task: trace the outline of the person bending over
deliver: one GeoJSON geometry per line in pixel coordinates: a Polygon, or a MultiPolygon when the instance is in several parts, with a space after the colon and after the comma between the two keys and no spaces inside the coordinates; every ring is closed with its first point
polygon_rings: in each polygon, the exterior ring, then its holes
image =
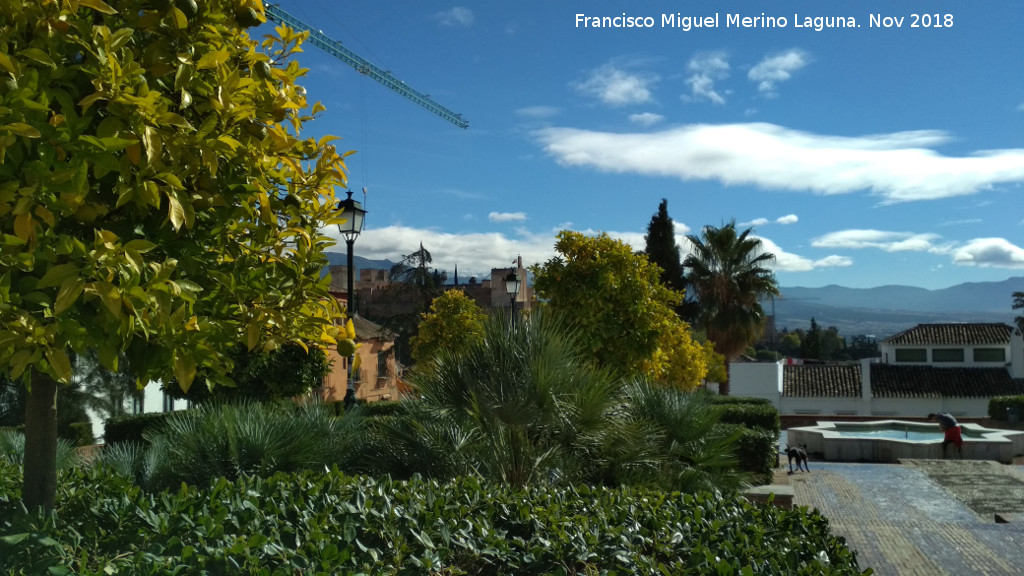
{"type": "Polygon", "coordinates": [[[958,458],[962,456],[962,447],[963,441],[961,428],[957,420],[950,413],[941,413],[937,414],[933,413],[928,415],[928,420],[938,422],[940,429],[944,431],[944,438],[942,446],[943,452],[943,456],[945,459],[947,445],[952,444],[956,446],[958,458]]]}

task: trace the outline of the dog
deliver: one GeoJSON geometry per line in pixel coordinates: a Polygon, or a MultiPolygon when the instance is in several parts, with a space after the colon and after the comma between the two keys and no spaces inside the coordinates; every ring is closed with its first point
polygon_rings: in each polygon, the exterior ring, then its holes
{"type": "Polygon", "coordinates": [[[787,455],[790,469],[789,473],[794,474],[793,465],[794,461],[796,461],[797,467],[797,471],[801,471],[801,463],[803,467],[803,471],[809,472],[807,451],[806,450],[806,445],[791,447],[788,444],[785,451],[787,455]]]}

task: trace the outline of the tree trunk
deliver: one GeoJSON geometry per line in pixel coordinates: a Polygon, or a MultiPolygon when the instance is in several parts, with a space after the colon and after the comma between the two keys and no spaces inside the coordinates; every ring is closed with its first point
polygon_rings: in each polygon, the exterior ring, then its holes
{"type": "Polygon", "coordinates": [[[730,396],[730,379],[731,381],[730,362],[727,356],[725,360],[725,369],[726,377],[725,382],[720,383],[719,390],[720,395],[725,396],[730,396]]]}
{"type": "Polygon", "coordinates": [[[25,429],[24,480],[22,495],[23,502],[28,510],[32,511],[40,507],[49,512],[55,507],[57,480],[56,464],[57,444],[57,382],[50,377],[37,371],[33,371],[30,390],[27,395],[25,429]]]}

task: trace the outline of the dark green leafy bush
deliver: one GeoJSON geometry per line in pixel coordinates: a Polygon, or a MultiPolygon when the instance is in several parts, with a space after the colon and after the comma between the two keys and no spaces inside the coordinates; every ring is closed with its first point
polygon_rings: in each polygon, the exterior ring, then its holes
{"type": "Polygon", "coordinates": [[[737,424],[752,428],[761,428],[773,432],[777,438],[781,429],[780,417],[777,409],[770,404],[750,403],[720,404],[721,413],[720,418],[723,423],[737,424]]]}
{"type": "Polygon", "coordinates": [[[363,413],[366,417],[372,418],[397,415],[402,409],[402,403],[398,401],[379,401],[373,402],[360,403],[363,413]]]}
{"type": "Polygon", "coordinates": [[[1024,420],[1024,396],[1001,396],[991,398],[988,407],[988,414],[991,419],[1004,421],[1008,420],[1007,410],[1011,408],[1016,408],[1019,420],[1024,420]]]}
{"type": "MultiPolygon", "coordinates": [[[[827,518],[807,509],[788,510],[703,494],[695,496],[635,488],[617,489],[538,485],[522,489],[464,478],[442,483],[415,478],[409,481],[375,480],[333,472],[305,472],[261,478],[242,476],[235,483],[222,479],[203,489],[184,486],[174,492],[146,493],[109,469],[82,469],[62,476],[55,518],[26,514],[23,510],[0,517],[0,569],[6,573],[147,574],[363,574],[386,575],[410,574],[537,575],[546,574],[673,575],[678,574],[851,575],[860,573],[854,552],[830,532],[827,518]]],[[[0,480],[2,490],[16,490],[16,486],[0,480]]]]}
{"type": "Polygon", "coordinates": [[[771,403],[768,399],[742,396],[729,396],[715,395],[711,397],[712,403],[718,405],[748,404],[759,405],[771,405],[771,403]]]}
{"type": "Polygon", "coordinates": [[[768,430],[761,428],[747,428],[734,424],[721,424],[717,425],[725,430],[738,430],[740,435],[737,445],[737,456],[741,468],[756,475],[758,483],[764,483],[771,479],[772,474],[778,463],[778,436],[768,430]]]}
{"type": "Polygon", "coordinates": [[[147,430],[160,425],[175,412],[153,413],[127,415],[105,421],[104,436],[104,444],[111,445],[121,442],[140,443],[146,442],[144,436],[147,430]]]}
{"type": "Polygon", "coordinates": [[[95,438],[93,434],[91,422],[85,421],[87,422],[77,422],[70,425],[71,429],[75,432],[76,436],[75,444],[78,446],[90,446],[96,443],[95,438]]]}

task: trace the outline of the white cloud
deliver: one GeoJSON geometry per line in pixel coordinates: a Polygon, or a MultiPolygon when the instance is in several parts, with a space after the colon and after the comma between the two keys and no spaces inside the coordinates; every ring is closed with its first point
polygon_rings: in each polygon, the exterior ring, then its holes
{"type": "Polygon", "coordinates": [[[845,267],[853,264],[853,260],[848,257],[835,255],[831,255],[814,262],[815,267],[845,267]]]}
{"type": "Polygon", "coordinates": [[[953,263],[957,265],[1019,269],[1024,269],[1024,249],[1002,238],[980,238],[971,240],[953,253],[953,263]]]}
{"type": "Polygon", "coordinates": [[[776,95],[776,84],[790,79],[793,73],[806,66],[809,62],[809,58],[806,52],[798,49],[792,49],[785,52],[770,56],[764,58],[748,72],[748,79],[758,83],[758,90],[763,94],[770,96],[776,95]]]}
{"type": "Polygon", "coordinates": [[[852,259],[836,255],[832,255],[816,260],[785,251],[773,241],[764,237],[756,237],[760,239],[765,250],[775,255],[775,263],[773,267],[775,271],[795,272],[810,271],[819,268],[842,267],[852,265],[852,259]]]}
{"type": "Polygon", "coordinates": [[[970,240],[962,244],[950,242],[937,243],[941,236],[928,233],[897,232],[874,230],[845,230],[827,234],[814,240],[811,244],[816,247],[853,249],[874,248],[888,252],[917,251],[950,256],[955,265],[1001,268],[1024,269],[1024,249],[1003,238],[979,238],[970,240]]]}
{"type": "Polygon", "coordinates": [[[504,213],[492,212],[488,215],[488,219],[493,222],[525,221],[528,218],[524,212],[504,213]]]}
{"type": "Polygon", "coordinates": [[[934,253],[949,253],[950,245],[937,243],[941,236],[930,233],[920,233],[885,231],[866,229],[849,229],[826,234],[813,240],[812,246],[823,248],[861,249],[868,248],[874,248],[889,252],[914,251],[926,251],[934,253]]]}
{"type": "Polygon", "coordinates": [[[999,184],[1024,182],[1024,149],[979,151],[967,156],[944,156],[931,149],[951,139],[941,131],[915,131],[853,137],[812,134],[766,123],[719,124],[694,124],[648,133],[614,133],[555,127],[534,132],[545,151],[563,165],[591,167],[601,171],[673,177],[685,180],[716,180],[725,185],[751,185],[767,189],[806,191],[827,195],[867,191],[883,197],[885,203],[935,199],[972,194],[999,184]]]}
{"type": "Polygon", "coordinates": [[[544,119],[554,117],[560,113],[560,109],[556,107],[550,106],[536,105],[538,106],[532,106],[520,108],[515,110],[515,114],[523,117],[535,119],[544,119]]]}
{"type": "Polygon", "coordinates": [[[730,67],[727,60],[727,55],[723,52],[711,52],[696,55],[689,60],[687,67],[688,71],[692,73],[686,80],[691,89],[691,94],[683,98],[700,101],[706,99],[718,105],[725,104],[725,98],[715,89],[715,82],[728,77],[730,67]]]}
{"type": "Polygon", "coordinates": [[[647,103],[653,100],[649,87],[659,79],[656,75],[629,72],[612,63],[608,63],[591,71],[587,79],[574,84],[575,88],[582,93],[597,98],[607,105],[616,106],[647,103]]]}
{"type": "Polygon", "coordinates": [[[663,115],[647,112],[643,112],[645,113],[631,114],[628,119],[633,123],[643,126],[648,127],[661,122],[665,119],[663,115]]]}
{"type": "Polygon", "coordinates": [[[435,14],[435,18],[441,25],[451,27],[468,28],[473,25],[475,18],[473,12],[468,8],[460,6],[456,6],[444,11],[435,14]]]}
{"type": "MultiPolygon", "coordinates": [[[[773,222],[773,221],[762,217],[746,222],[742,222],[737,225],[742,228],[758,227],[767,225],[773,222]]],[[[798,221],[798,217],[793,214],[789,215],[783,216],[776,219],[775,218],[774,223],[785,225],[796,223],[798,221]]]]}

